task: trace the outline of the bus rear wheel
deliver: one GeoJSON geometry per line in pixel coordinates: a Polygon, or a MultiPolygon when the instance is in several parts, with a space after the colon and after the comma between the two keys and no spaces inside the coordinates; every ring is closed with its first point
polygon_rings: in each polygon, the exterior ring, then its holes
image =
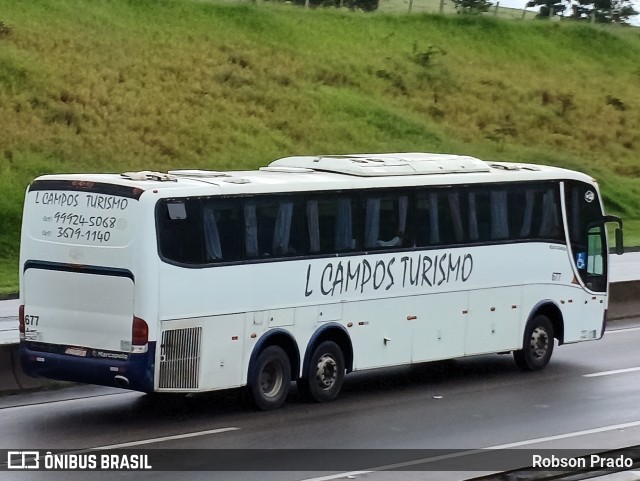
{"type": "Polygon", "coordinates": [[[522,370],[529,371],[534,371],[543,369],[549,362],[553,352],[554,346],[554,331],[553,326],[549,318],[544,315],[537,315],[529,321],[525,330],[523,349],[513,352],[515,362],[522,370]]]}
{"type": "Polygon", "coordinates": [[[340,393],[344,379],[345,373],[345,365],[344,356],[339,346],[335,343],[331,341],[324,341],[314,351],[310,360],[307,376],[299,382],[299,386],[306,396],[317,402],[328,402],[334,400],[340,393]]]}
{"type": "Polygon", "coordinates": [[[291,380],[291,368],[289,360],[283,349],[277,346],[269,346],[263,350],[256,360],[254,365],[253,374],[249,386],[251,398],[256,407],[262,410],[271,410],[280,407],[285,401],[288,394],[291,380]]]}

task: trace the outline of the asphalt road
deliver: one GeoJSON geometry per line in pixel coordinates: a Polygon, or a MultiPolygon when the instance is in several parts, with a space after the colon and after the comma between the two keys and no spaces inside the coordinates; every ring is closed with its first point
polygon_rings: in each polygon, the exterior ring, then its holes
{"type": "MultiPolygon", "coordinates": [[[[466,451],[490,447],[526,449],[527,456],[545,448],[582,448],[598,451],[640,444],[640,319],[618,324],[599,341],[557,347],[550,365],[543,372],[523,373],[517,370],[510,356],[491,355],[415,367],[387,369],[347,376],[343,392],[336,402],[320,405],[309,404],[298,399],[294,388],[285,408],[272,412],[255,412],[243,407],[238,391],[156,401],[137,393],[90,387],[69,388],[60,391],[32,393],[0,398],[0,449],[82,450],[87,448],[170,449],[396,449],[447,449],[463,452],[452,455],[452,468],[462,471],[370,472],[377,466],[389,464],[388,453],[380,450],[375,458],[367,451],[371,463],[353,470],[351,465],[326,458],[326,469],[312,472],[290,471],[209,472],[193,471],[178,475],[171,472],[105,473],[0,472],[1,480],[79,479],[194,480],[309,480],[354,479],[371,481],[400,480],[465,479],[476,475],[479,467],[469,462],[466,451]]],[[[400,452],[412,460],[434,457],[442,452],[400,452]]],[[[264,464],[258,452],[246,457],[247,470],[264,464]]],[[[513,451],[503,451],[503,458],[516,458],[513,451]]],[[[244,451],[229,451],[229,455],[242,458],[244,451]]],[[[491,470],[506,469],[502,463],[496,463],[491,470]]],[[[194,456],[193,464],[207,461],[194,456]]]]}

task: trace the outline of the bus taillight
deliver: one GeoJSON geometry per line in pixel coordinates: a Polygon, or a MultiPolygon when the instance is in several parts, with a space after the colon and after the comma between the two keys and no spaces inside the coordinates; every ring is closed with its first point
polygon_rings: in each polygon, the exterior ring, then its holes
{"type": "Polygon", "coordinates": [[[19,308],[19,335],[20,339],[24,340],[25,334],[25,322],[24,305],[20,305],[19,308]]]}
{"type": "Polygon", "coordinates": [[[147,348],[148,339],[148,335],[149,331],[147,323],[143,319],[136,317],[133,318],[132,333],[132,352],[146,352],[147,348]]]}

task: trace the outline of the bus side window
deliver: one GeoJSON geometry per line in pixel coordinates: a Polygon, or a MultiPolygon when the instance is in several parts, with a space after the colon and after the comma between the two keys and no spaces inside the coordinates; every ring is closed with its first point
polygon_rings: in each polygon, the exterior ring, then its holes
{"type": "Polygon", "coordinates": [[[481,241],[479,242],[506,240],[510,238],[509,223],[509,209],[507,192],[505,188],[491,186],[481,191],[471,191],[468,196],[469,214],[469,229],[471,241],[481,241]]]}
{"type": "Polygon", "coordinates": [[[542,202],[542,216],[539,233],[539,237],[543,239],[563,239],[564,237],[562,230],[560,207],[560,204],[557,189],[549,188],[544,191],[542,202]]]}
{"type": "Polygon", "coordinates": [[[508,201],[511,212],[509,219],[509,229],[514,239],[527,239],[531,237],[532,229],[533,212],[535,195],[534,190],[529,187],[511,189],[508,195],[508,201]]]}
{"type": "Polygon", "coordinates": [[[337,200],[337,214],[335,220],[334,247],[336,252],[354,250],[357,246],[353,231],[353,213],[351,199],[347,197],[337,200]]]}
{"type": "Polygon", "coordinates": [[[308,245],[311,254],[320,253],[325,253],[329,254],[352,251],[359,247],[357,231],[354,226],[354,217],[352,197],[341,195],[336,197],[328,197],[308,200],[306,205],[308,245]]]}
{"type": "Polygon", "coordinates": [[[241,257],[242,235],[242,218],[240,215],[240,205],[239,200],[212,199],[205,202],[203,210],[203,220],[204,240],[207,262],[232,261],[239,260],[241,257]]]}
{"type": "Polygon", "coordinates": [[[282,257],[294,255],[301,253],[300,225],[299,204],[294,197],[269,197],[253,200],[246,200],[244,207],[246,258],[267,257],[282,257]]]}
{"type": "Polygon", "coordinates": [[[421,247],[441,244],[441,222],[440,218],[441,214],[440,203],[441,199],[437,192],[419,192],[417,196],[416,207],[416,215],[415,224],[416,222],[417,245],[421,247]]]}
{"type": "Polygon", "coordinates": [[[468,218],[469,230],[469,237],[472,242],[485,242],[490,240],[491,226],[491,205],[488,193],[486,192],[471,191],[468,195],[469,219],[468,218]]]}
{"type": "Polygon", "coordinates": [[[494,188],[490,191],[490,214],[491,236],[491,240],[503,240],[509,238],[509,227],[508,223],[509,213],[509,208],[507,200],[507,191],[503,188],[494,188]]]}
{"type": "Polygon", "coordinates": [[[364,248],[368,250],[380,248],[399,247],[404,246],[406,239],[408,204],[408,195],[371,193],[366,197],[364,205],[364,248]]]}

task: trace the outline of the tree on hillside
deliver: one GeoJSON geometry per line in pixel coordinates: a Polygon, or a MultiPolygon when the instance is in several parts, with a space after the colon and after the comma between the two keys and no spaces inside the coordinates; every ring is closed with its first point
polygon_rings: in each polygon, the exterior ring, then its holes
{"type": "Polygon", "coordinates": [[[624,25],[629,25],[629,18],[640,13],[633,8],[632,0],[578,0],[573,6],[572,18],[583,20],[593,20],[598,23],[616,23],[624,25]]]}
{"type": "MultiPolygon", "coordinates": [[[[640,14],[633,7],[633,0],[573,0],[571,7],[571,11],[570,18],[577,20],[583,20],[594,21],[598,23],[616,23],[628,26],[630,17],[640,14]]],[[[546,18],[556,15],[563,15],[567,8],[563,0],[530,0],[525,7],[532,7],[541,6],[538,16],[538,18],[546,18]]]]}
{"type": "Polygon", "coordinates": [[[539,6],[541,7],[537,16],[537,18],[548,18],[555,15],[560,15],[566,10],[566,6],[562,0],[530,0],[526,5],[527,8],[535,7],[539,6]]]}
{"type": "Polygon", "coordinates": [[[487,11],[492,5],[492,3],[486,0],[453,0],[454,2],[457,13],[466,14],[479,14],[487,11]]]}

